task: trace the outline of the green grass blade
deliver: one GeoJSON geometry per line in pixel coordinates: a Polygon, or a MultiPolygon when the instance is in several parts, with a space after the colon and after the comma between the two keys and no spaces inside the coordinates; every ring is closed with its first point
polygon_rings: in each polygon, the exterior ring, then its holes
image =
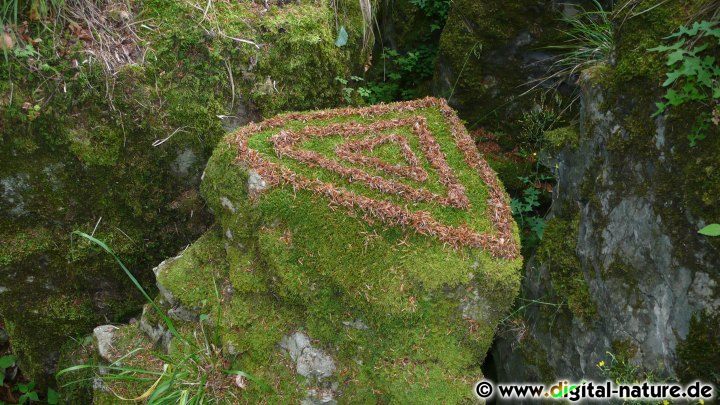
{"type": "Polygon", "coordinates": [[[193,345],[178,333],[172,321],[150,297],[138,281],[112,249],[111,249],[102,241],[92,236],[80,231],[73,231],[73,234],[80,236],[99,246],[113,257],[138,290],[139,290],[149,303],[152,305],[164,322],[173,336],[191,345],[193,345]]]}

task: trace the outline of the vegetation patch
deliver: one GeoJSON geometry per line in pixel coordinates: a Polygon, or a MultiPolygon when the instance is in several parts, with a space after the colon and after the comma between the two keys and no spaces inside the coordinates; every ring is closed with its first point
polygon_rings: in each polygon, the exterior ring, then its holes
{"type": "Polygon", "coordinates": [[[539,265],[546,266],[550,272],[552,284],[559,298],[566,302],[571,312],[585,323],[591,323],[597,314],[596,306],[590,294],[580,261],[575,251],[576,247],[578,220],[568,221],[559,218],[555,218],[549,221],[542,242],[537,251],[537,260],[539,265]]]}

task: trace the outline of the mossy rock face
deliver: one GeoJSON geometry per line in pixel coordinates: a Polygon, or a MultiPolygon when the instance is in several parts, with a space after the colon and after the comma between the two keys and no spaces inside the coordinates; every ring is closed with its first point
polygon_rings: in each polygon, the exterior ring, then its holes
{"type": "Polygon", "coordinates": [[[509,214],[507,197],[494,173],[480,156],[454,112],[441,99],[422,100],[363,108],[287,114],[241,128],[221,141],[205,171],[201,190],[217,218],[216,227],[175,258],[156,269],[164,298],[178,306],[204,314],[220,331],[223,354],[235,367],[260,378],[276,388],[270,394],[255,387],[241,393],[242,400],[276,402],[334,398],[342,402],[455,403],[473,399],[472,383],[482,376],[480,368],[499,321],[507,313],[519,288],[521,263],[516,225],[509,214]]]}
{"type": "Polygon", "coordinates": [[[145,56],[107,72],[95,56],[88,58],[88,51],[94,50],[92,41],[80,41],[62,25],[49,30],[45,21],[29,21],[25,35],[34,39],[36,55],[27,59],[7,51],[8,61],[0,71],[0,306],[0,317],[10,326],[11,342],[25,374],[43,386],[52,371],[57,349],[67,338],[88,333],[90,326],[106,319],[114,322],[126,319],[141,307],[141,297],[116,264],[99,249],[69,236],[74,229],[93,234],[113,248],[148,288],[152,285],[151,267],[199,237],[212,221],[197,190],[203,169],[214,148],[227,129],[286,110],[336,106],[342,100],[342,90],[333,78],[346,77],[365,60],[361,50],[363,26],[358,2],[343,2],[336,12],[326,1],[271,2],[268,10],[257,2],[217,2],[205,11],[175,0],[135,0],[127,13],[138,35],[129,46],[139,48],[145,56]],[[343,24],[350,35],[346,47],[335,46],[336,22],[343,24]],[[70,304],[83,313],[65,313],[55,310],[70,304]]]}
{"type": "Polygon", "coordinates": [[[613,64],[597,66],[580,75],[582,104],[578,137],[563,130],[545,135],[552,144],[565,146],[554,163],[558,178],[549,224],[535,260],[529,262],[522,290],[523,301],[543,301],[528,307],[516,322],[525,326],[514,340],[493,354],[499,364],[512,365],[501,370],[501,380],[535,379],[526,372],[532,364],[522,359],[524,350],[532,350],[535,343],[552,348],[543,356],[558,374],[570,378],[608,378],[608,372],[595,366],[600,360],[610,364],[608,352],[631,363],[639,374],[648,373],[660,379],[713,380],[712,351],[718,344],[707,332],[717,330],[717,315],[720,308],[717,265],[720,260],[717,239],[698,234],[699,228],[718,219],[717,180],[720,133],[713,127],[696,147],[692,147],[687,137],[706,106],[699,104],[674,107],[659,117],[653,115],[666,90],[662,87],[667,71],[664,55],[646,50],[668,42],[668,36],[695,17],[706,1],[665,2],[627,0],[617,4],[617,10],[648,10],[616,26],[616,52],[613,64]]]}

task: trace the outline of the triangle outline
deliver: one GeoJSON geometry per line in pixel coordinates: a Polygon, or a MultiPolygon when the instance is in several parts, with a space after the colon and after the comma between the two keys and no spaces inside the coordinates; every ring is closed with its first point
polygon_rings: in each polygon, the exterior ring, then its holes
{"type": "Polygon", "coordinates": [[[445,206],[465,210],[469,209],[470,203],[464,187],[455,176],[440,147],[428,127],[426,118],[421,116],[412,116],[407,118],[379,121],[369,124],[363,124],[355,122],[334,124],[323,126],[307,126],[297,131],[283,130],[269,139],[278,158],[289,157],[311,167],[319,167],[334,173],[352,183],[359,183],[377,191],[398,196],[410,203],[421,202],[433,202],[445,206]],[[437,174],[445,190],[445,195],[440,195],[424,188],[416,188],[395,180],[373,175],[354,167],[348,167],[317,152],[300,148],[302,142],[313,137],[322,137],[341,136],[345,138],[361,134],[380,135],[380,131],[394,129],[410,126],[420,142],[422,154],[437,174]]]}
{"type": "Polygon", "coordinates": [[[393,133],[376,136],[369,136],[365,138],[357,140],[349,140],[335,148],[335,154],[339,157],[352,163],[364,166],[370,168],[380,170],[388,174],[399,176],[421,183],[427,181],[429,177],[427,172],[422,166],[417,156],[410,146],[409,142],[405,136],[393,133]],[[377,157],[368,155],[379,147],[386,144],[394,144],[400,148],[402,158],[406,165],[388,163],[377,157]]]}

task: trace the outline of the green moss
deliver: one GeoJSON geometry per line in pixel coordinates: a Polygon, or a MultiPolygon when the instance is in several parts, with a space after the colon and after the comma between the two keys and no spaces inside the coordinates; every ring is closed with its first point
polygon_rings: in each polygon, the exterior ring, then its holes
{"type": "Polygon", "coordinates": [[[571,148],[576,148],[579,144],[579,134],[576,128],[572,126],[569,126],[547,131],[543,134],[545,139],[553,150],[560,150],[566,147],[571,148]]]}
{"type": "Polygon", "coordinates": [[[717,332],[720,328],[720,319],[717,315],[713,316],[703,312],[692,317],[690,321],[688,336],[677,346],[678,363],[675,369],[681,381],[688,382],[698,380],[720,384],[720,339],[717,332]]]}
{"type": "Polygon", "coordinates": [[[23,230],[2,238],[4,243],[0,247],[0,268],[22,260],[39,252],[50,249],[53,245],[53,236],[47,229],[42,228],[23,230]]]}
{"type": "MultiPolygon", "coordinates": [[[[332,291],[320,292],[322,288],[331,289],[336,288],[381,313],[399,313],[412,310],[411,295],[421,295],[421,291],[412,291],[410,285],[434,290],[443,285],[453,286],[468,281],[468,270],[474,261],[492,262],[485,253],[465,251],[456,253],[422,236],[406,235],[396,229],[386,228],[379,224],[368,224],[347,216],[335,213],[320,199],[303,190],[294,191],[279,189],[259,202],[257,209],[265,216],[270,216],[263,222],[272,223],[274,217],[286,226],[286,230],[273,230],[274,236],[263,232],[259,240],[262,255],[285,284],[289,295],[305,298],[307,302],[312,302],[318,294],[332,294],[332,291]],[[313,272],[329,279],[315,289],[311,289],[313,272]],[[282,240],[284,234],[289,232],[291,244],[282,240]],[[357,235],[367,235],[359,240],[357,235]]],[[[484,214],[487,189],[472,171],[460,164],[463,160],[461,153],[449,145],[449,135],[437,111],[429,109],[421,114],[428,116],[430,129],[445,149],[449,163],[468,191],[471,201],[477,201],[470,214],[428,203],[415,203],[415,207],[427,210],[443,222],[458,224],[469,220],[468,225],[482,232],[491,228],[484,214]]],[[[394,196],[383,195],[362,185],[347,184],[344,180],[330,173],[301,166],[289,159],[284,159],[283,164],[305,175],[343,185],[347,188],[378,199],[403,202],[394,196]]],[[[250,141],[250,147],[257,148],[275,160],[265,141],[273,132],[259,134],[250,141]]],[[[332,150],[332,144],[316,144],[319,151],[332,150]]],[[[423,162],[428,172],[436,175],[428,163],[423,162]]],[[[439,184],[436,179],[428,185],[439,184]]],[[[290,128],[300,123],[290,123],[290,128]]]]}
{"type": "Polygon", "coordinates": [[[181,253],[181,255],[160,271],[157,277],[158,283],[169,291],[184,305],[190,308],[202,308],[215,306],[216,291],[220,288],[214,280],[223,278],[228,272],[224,246],[221,238],[215,231],[210,231],[181,253]]]}
{"type": "MultiPolygon", "coordinates": [[[[93,375],[91,368],[86,368],[60,376],[57,380],[61,397],[64,403],[93,403],[92,379],[93,375]]],[[[93,350],[94,350],[92,337],[88,336],[82,339],[67,341],[60,350],[60,358],[58,362],[58,370],[63,370],[67,368],[90,364],[93,364],[94,358],[93,350]]]]}
{"type": "Polygon", "coordinates": [[[242,294],[251,293],[263,293],[267,291],[267,287],[265,275],[259,267],[260,265],[255,262],[252,252],[245,251],[228,245],[227,250],[227,257],[229,269],[229,278],[234,290],[242,294]]]}
{"type": "Polygon", "coordinates": [[[546,266],[551,276],[552,285],[559,297],[565,301],[573,314],[584,322],[589,324],[597,315],[596,306],[591,297],[585,277],[582,271],[582,267],[576,252],[578,221],[577,219],[570,221],[558,218],[552,218],[547,224],[542,241],[537,251],[536,259],[539,265],[546,266]]]}
{"type": "Polygon", "coordinates": [[[49,295],[33,303],[28,310],[32,311],[23,318],[16,313],[9,311],[3,313],[3,321],[12,343],[13,353],[18,356],[18,363],[25,374],[33,377],[40,387],[45,387],[52,382],[52,377],[46,370],[46,359],[43,354],[47,352],[47,345],[54,345],[72,338],[77,338],[77,328],[79,324],[82,329],[88,329],[95,325],[94,307],[90,299],[80,299],[65,295],[49,295]],[[29,315],[36,314],[42,312],[45,316],[41,318],[31,319],[29,315]]]}
{"type": "Polygon", "coordinates": [[[90,166],[96,165],[109,166],[114,165],[119,158],[123,139],[122,134],[116,133],[111,129],[100,127],[87,132],[75,130],[69,131],[70,149],[81,161],[90,166]]]}
{"type": "MultiPolygon", "coordinates": [[[[692,7],[682,7],[675,3],[658,4],[652,0],[627,0],[623,2],[632,4],[618,4],[616,8],[626,10],[648,10],[652,7],[651,11],[646,13],[640,13],[632,18],[624,18],[622,27],[618,31],[615,38],[617,59],[614,72],[615,76],[614,80],[617,84],[636,80],[641,77],[657,80],[652,84],[660,82],[664,77],[664,60],[661,54],[646,51],[657,46],[658,42],[669,35],[678,27],[686,22],[692,7]]],[[[689,1],[688,5],[699,1],[689,1]]]]}

